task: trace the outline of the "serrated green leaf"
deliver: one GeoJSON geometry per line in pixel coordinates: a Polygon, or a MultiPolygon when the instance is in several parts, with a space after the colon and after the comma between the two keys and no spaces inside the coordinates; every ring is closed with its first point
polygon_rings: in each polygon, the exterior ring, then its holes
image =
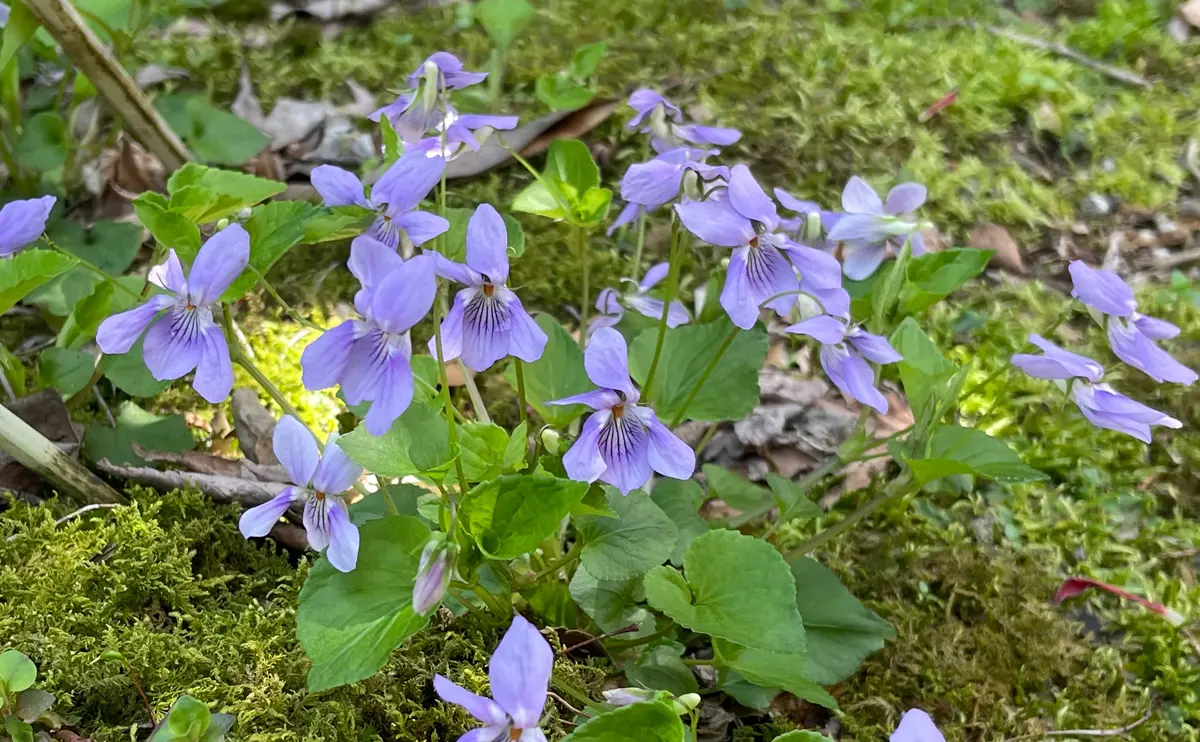
{"type": "Polygon", "coordinates": [[[810,702],[836,710],[837,702],[826,690],[806,676],[804,671],[805,657],[802,653],[787,653],[742,646],[719,638],[713,638],[714,659],[720,664],[733,670],[751,682],[766,688],[779,688],[810,702]]]}
{"type": "Polygon", "coordinates": [[[52,224],[47,230],[47,237],[58,247],[78,257],[88,261],[109,275],[115,277],[121,276],[134,261],[142,240],[142,231],[136,224],[112,221],[100,221],[87,228],[81,223],[73,220],[62,219],[52,224]]]}
{"type": "Polygon", "coordinates": [[[575,111],[589,104],[595,96],[594,91],[587,87],[579,84],[560,74],[545,74],[538,77],[535,84],[535,92],[539,100],[553,110],[575,111]]]}
{"type": "Polygon", "coordinates": [[[573,56],[572,67],[572,74],[581,79],[586,79],[591,77],[608,50],[608,42],[600,41],[580,47],[573,56]]]}
{"type": "Polygon", "coordinates": [[[382,436],[373,436],[361,425],[339,439],[339,445],[350,458],[363,467],[381,477],[394,478],[418,474],[439,468],[451,461],[447,424],[440,414],[428,405],[414,401],[403,415],[395,421],[389,431],[382,436]]]}
{"type": "Polygon", "coordinates": [[[588,489],[588,484],[542,475],[506,475],[485,483],[471,490],[460,506],[460,514],[468,531],[487,555],[495,559],[513,559],[535,550],[544,539],[554,535],[560,523],[588,489]]]}
{"type": "Polygon", "coordinates": [[[64,273],[77,264],[76,260],[59,252],[34,248],[21,251],[9,258],[0,261],[0,314],[4,313],[36,288],[50,280],[64,273]]]}
{"type": "Polygon", "coordinates": [[[766,474],[767,482],[775,496],[781,505],[780,521],[786,521],[798,518],[811,519],[820,517],[825,513],[818,504],[810,500],[794,481],[772,472],[766,474]]]}
{"type": "Polygon", "coordinates": [[[201,237],[199,229],[194,221],[183,214],[171,211],[167,200],[160,194],[153,192],[145,192],[133,200],[133,207],[139,221],[155,238],[163,246],[177,251],[181,259],[189,261],[195,257],[201,247],[201,237]]]}
{"type": "Polygon", "coordinates": [[[502,460],[502,467],[505,474],[524,469],[529,448],[528,435],[528,422],[522,422],[513,431],[505,447],[502,460]]]}
{"type": "Polygon", "coordinates": [[[679,716],[670,706],[658,701],[648,701],[618,708],[600,715],[589,720],[562,739],[562,742],[683,742],[685,731],[679,716]]]}
{"type": "Polygon", "coordinates": [[[287,187],[285,183],[261,178],[240,172],[205,166],[197,163],[189,163],[173,173],[168,181],[168,190],[172,197],[187,188],[198,188],[208,191],[224,200],[221,205],[199,213],[196,218],[197,223],[203,224],[236,214],[242,209],[256,205],[269,198],[284,192],[287,187]]]}
{"type": "Polygon", "coordinates": [[[912,318],[908,316],[891,335],[890,344],[904,359],[897,364],[906,396],[917,420],[921,421],[936,401],[938,393],[957,371],[957,367],[943,356],[936,345],[912,318]]]}
{"type": "Polygon", "coordinates": [[[937,426],[932,434],[925,458],[909,459],[908,463],[920,484],[926,484],[942,477],[958,474],[970,474],[1006,483],[1018,483],[1048,479],[1045,474],[1029,467],[1003,442],[979,430],[951,424],[937,426]]]}
{"type": "Polygon", "coordinates": [[[310,571],[300,595],[296,618],[298,639],[312,663],[308,676],[308,690],[314,692],[362,680],[377,672],[401,643],[426,625],[429,620],[412,609],[412,593],[421,553],[431,532],[420,520],[407,516],[394,516],[365,522],[360,529],[360,553],[371,557],[361,559],[353,572],[338,572],[323,556],[310,571]]]}
{"type": "Polygon", "coordinates": [[[657,567],[645,576],[644,586],[649,604],[685,627],[747,647],[800,654],[805,648],[804,626],[797,608],[794,582],[790,569],[778,551],[764,541],[730,530],[714,530],[695,538],[684,554],[684,576],[671,567],[657,567]]]}
{"type": "MultiPolygon", "coordinates": [[[[739,331],[688,408],[685,419],[712,422],[743,419],[754,409],[759,399],[758,373],[765,362],[768,344],[765,328],[760,324],[748,331],[739,331]]],[[[664,422],[670,423],[683,408],[685,402],[733,328],[727,318],[703,325],[688,324],[667,330],[652,390],[655,411],[664,422]]],[[[629,359],[631,374],[639,384],[644,383],[654,358],[658,329],[641,332],[630,346],[629,359]]]]}
{"type": "Polygon", "coordinates": [[[952,293],[968,281],[983,272],[995,250],[967,249],[942,250],[912,257],[907,265],[906,280],[900,294],[900,311],[904,314],[915,314],[926,309],[952,293]]]}
{"type": "Polygon", "coordinates": [[[695,676],[690,668],[680,660],[684,647],[679,643],[653,646],[643,652],[634,663],[627,663],[623,668],[627,678],[633,685],[648,689],[665,691],[677,696],[698,691],[699,687],[695,676]]]}
{"type": "MultiPolygon", "coordinates": [[[[547,423],[558,428],[564,428],[589,410],[583,405],[553,406],[545,403],[591,390],[594,386],[588,377],[583,362],[583,354],[574,338],[558,322],[548,315],[542,314],[535,317],[535,322],[547,334],[548,340],[539,361],[524,364],[524,375],[527,402],[533,405],[540,417],[547,423]]],[[[516,388],[515,372],[511,364],[503,376],[512,387],[516,388]]]]}
{"type": "Polygon", "coordinates": [[[651,498],[677,527],[678,537],[670,557],[671,563],[680,566],[686,549],[696,537],[710,530],[709,523],[699,515],[698,510],[708,498],[696,481],[662,478],[655,484],[651,498]]]}
{"type": "Polygon", "coordinates": [[[578,534],[585,544],[581,554],[581,563],[595,578],[607,580],[622,580],[640,576],[668,559],[678,538],[678,532],[673,522],[642,490],[636,490],[624,497],[615,488],[605,487],[607,503],[618,515],[616,519],[602,516],[579,516],[574,519],[578,534]]]}
{"type": "Polygon", "coordinates": [[[855,597],[827,567],[807,557],[798,557],[788,562],[795,581],[798,609],[803,619],[806,632],[806,648],[803,673],[812,681],[824,685],[832,685],[843,681],[855,672],[866,657],[883,648],[885,641],[895,637],[895,631],[889,624],[859,602],[855,597]]]}
{"type": "Polygon", "coordinates": [[[513,211],[533,214],[556,220],[567,218],[568,214],[563,204],[559,199],[565,200],[564,196],[560,193],[557,198],[541,181],[535,181],[522,190],[514,200],[511,207],[513,211]]]}
{"type": "Polygon", "coordinates": [[[582,611],[589,616],[602,631],[610,632],[653,619],[646,607],[638,605],[645,599],[641,579],[635,578],[624,580],[600,580],[591,575],[582,565],[575,572],[569,584],[570,595],[582,611]]]}

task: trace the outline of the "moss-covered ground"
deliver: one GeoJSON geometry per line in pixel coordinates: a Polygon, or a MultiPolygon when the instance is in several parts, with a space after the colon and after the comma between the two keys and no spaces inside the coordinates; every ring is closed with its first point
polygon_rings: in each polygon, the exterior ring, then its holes
{"type": "MultiPolygon", "coordinates": [[[[859,172],[881,186],[912,177],[930,186],[929,217],[959,242],[977,221],[1002,223],[1025,245],[1044,241],[1047,228],[1073,218],[1079,201],[1091,192],[1170,213],[1189,174],[1180,162],[1189,138],[1200,136],[1199,42],[1175,43],[1163,31],[1176,3],[1127,0],[1000,4],[977,0],[843,0],[734,3],[563,0],[544,6],[508,54],[506,108],[530,115],[542,112],[532,93],[536,75],[565,67],[576,45],[608,39],[611,50],[598,72],[600,94],[619,98],[639,85],[665,89],[691,113],[746,132],[726,158],[750,163],[761,180],[833,206],[845,177],[859,172]],[[944,21],[992,22],[1054,39],[1155,80],[1151,89],[1132,87],[1037,48],[944,21]],[[918,114],[954,89],[958,100],[924,124],[918,114]],[[1048,25],[1023,23],[1009,9],[1047,14],[1048,25]]],[[[967,404],[964,413],[1010,441],[1051,480],[1036,486],[943,491],[898,503],[816,554],[897,629],[898,638],[838,689],[844,740],[883,740],[905,708],[918,705],[935,714],[951,740],[1040,739],[1050,729],[1115,729],[1153,713],[1127,736],[1142,741],[1200,739],[1200,659],[1189,638],[1157,616],[1107,595],[1051,606],[1048,599],[1065,575],[1088,574],[1160,601],[1189,618],[1200,609],[1198,498],[1200,393],[1182,388],[1159,389],[1132,371],[1113,383],[1183,420],[1185,428],[1149,446],[1089,427],[1048,387],[1008,373],[988,383],[967,404]]],[[[0,644],[20,647],[36,660],[49,687],[97,740],[130,739],[129,726],[146,716],[127,673],[97,656],[112,648],[128,657],[158,714],[185,691],[239,717],[238,740],[454,740],[464,720],[432,701],[431,673],[482,667],[497,635],[494,627],[456,620],[406,646],[379,676],[350,688],[310,696],[304,692],[305,659],[294,638],[294,599],[306,569],[238,536],[233,508],[211,507],[193,495],[142,496],[134,508],[94,514],[55,528],[50,512],[19,507],[0,516],[0,644]]],[[[385,95],[427,52],[449,48],[477,68],[487,63],[489,41],[451,5],[379,17],[325,42],[306,20],[266,25],[267,47],[245,49],[234,34],[138,42],[136,59],[183,67],[220,102],[230,102],[244,61],[267,108],[279,97],[348,99],[347,77],[385,95]]],[[[1054,324],[1068,307],[1064,298],[1039,284],[979,284],[932,313],[927,324],[954,361],[975,366],[967,386],[986,379],[1031,332],[1054,324]]],[[[304,339],[266,303],[255,300],[238,317],[264,365],[306,416],[331,430],[337,401],[302,391],[296,364],[304,339]]],[[[529,249],[513,269],[529,304],[567,319],[581,286],[562,230],[525,219],[529,249]]],[[[328,316],[354,292],[344,272],[326,269],[346,256],[344,246],[299,247],[271,275],[287,299],[328,316]]],[[[1185,327],[1174,347],[1185,363],[1200,368],[1200,315],[1189,295],[1150,290],[1142,304],[1185,327]]],[[[451,188],[451,206],[490,200],[504,205],[528,178],[511,168],[451,188]]],[[[641,153],[620,128],[621,118],[589,134],[610,183],[641,153]]],[[[620,277],[628,241],[597,238],[593,288],[620,277]]],[[[1080,315],[1057,332],[1104,357],[1101,340],[1080,315]]],[[[218,30],[260,22],[260,2],[212,18],[218,30]]],[[[196,409],[191,391],[174,391],[155,402],[162,408],[196,409]]],[[[783,528],[783,546],[809,531],[783,528]]],[[[760,739],[764,730],[746,728],[737,738],[760,739]]],[[[837,507],[846,511],[869,493],[858,493],[837,507]]]]}

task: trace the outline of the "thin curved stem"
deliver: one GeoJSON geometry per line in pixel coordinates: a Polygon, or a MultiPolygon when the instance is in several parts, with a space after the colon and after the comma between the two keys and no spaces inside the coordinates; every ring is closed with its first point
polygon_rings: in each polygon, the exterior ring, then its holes
{"type": "Polygon", "coordinates": [[[664,343],[670,306],[675,297],[679,281],[680,261],[678,253],[679,233],[678,220],[673,217],[666,292],[660,319],[655,351],[647,376],[646,380],[642,386],[644,404],[649,406],[652,400],[654,390],[653,383],[664,343]]]}
{"type": "Polygon", "coordinates": [[[638,230],[635,250],[630,277],[637,281],[641,276],[641,265],[645,242],[646,230],[646,214],[644,210],[639,215],[637,230],[638,230]]]}
{"type": "Polygon", "coordinates": [[[50,237],[43,236],[44,241],[58,252],[75,260],[81,265],[94,273],[102,279],[116,286],[128,294],[136,300],[139,301],[145,297],[134,291],[100,268],[93,263],[70,252],[65,250],[48,238],[50,237]]]}
{"type": "Polygon", "coordinates": [[[836,537],[873,513],[889,501],[916,491],[920,487],[909,473],[900,478],[892,481],[883,492],[861,506],[841,520],[807,540],[784,556],[789,559],[809,553],[836,537]]]}
{"type": "Polygon", "coordinates": [[[581,227],[574,228],[579,255],[582,278],[580,317],[579,344],[581,348],[585,347],[588,328],[588,323],[590,304],[590,257],[587,242],[587,235],[581,227]]]}
{"type": "Polygon", "coordinates": [[[478,421],[485,423],[491,423],[491,419],[482,399],[475,380],[474,372],[468,368],[459,359],[459,365],[464,377],[464,384],[467,390],[473,407],[475,411],[475,416],[478,421]]]}
{"type": "Polygon", "coordinates": [[[285,301],[268,281],[263,274],[251,265],[247,265],[247,269],[258,279],[259,284],[280,306],[291,319],[305,327],[319,332],[323,332],[324,328],[302,316],[285,301]]]}
{"type": "Polygon", "coordinates": [[[694,401],[701,389],[713,372],[723,356],[737,336],[741,329],[734,325],[694,386],[679,411],[671,422],[669,427],[674,428],[682,422],[689,408],[694,401]]]}

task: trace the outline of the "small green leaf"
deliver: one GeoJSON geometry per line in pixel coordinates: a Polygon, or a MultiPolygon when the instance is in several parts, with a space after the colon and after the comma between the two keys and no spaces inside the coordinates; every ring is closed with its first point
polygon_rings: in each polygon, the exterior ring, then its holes
{"type": "Polygon", "coordinates": [[[595,96],[594,91],[567,78],[560,74],[546,74],[538,77],[535,84],[535,90],[537,98],[553,110],[575,111],[583,107],[592,101],[595,96]]]}
{"type": "Polygon", "coordinates": [[[545,176],[559,182],[569,185],[578,194],[583,194],[591,189],[600,185],[600,172],[586,144],[581,141],[572,139],[556,139],[551,144],[548,151],[545,176]]]}
{"type": "Polygon", "coordinates": [[[330,207],[313,208],[303,223],[304,235],[301,241],[304,244],[312,244],[349,239],[359,235],[376,219],[375,211],[356,205],[330,207]]]}
{"type": "Polygon", "coordinates": [[[487,555],[494,559],[514,559],[537,549],[542,540],[554,535],[560,523],[588,489],[587,483],[541,475],[506,475],[485,483],[471,490],[461,505],[460,513],[468,531],[487,555]]]}
{"type": "Polygon", "coordinates": [[[175,702],[167,718],[167,725],[170,731],[177,738],[181,737],[185,739],[198,739],[211,725],[211,712],[205,704],[191,696],[183,695],[175,702]]]}
{"type": "Polygon", "coordinates": [[[308,677],[308,690],[314,692],[362,680],[377,672],[401,643],[425,626],[429,620],[413,611],[411,600],[420,556],[431,532],[420,520],[407,516],[393,516],[365,522],[360,529],[360,553],[363,557],[351,573],[338,572],[323,556],[310,571],[300,595],[296,618],[298,638],[312,664],[308,677]]]}
{"type": "Polygon", "coordinates": [[[133,452],[131,444],[136,443],[150,450],[168,452],[181,452],[191,450],[196,446],[183,414],[160,417],[144,410],[128,400],[118,408],[115,417],[117,428],[111,428],[100,422],[88,423],[84,437],[84,451],[89,461],[96,462],[104,458],[116,465],[143,466],[147,463],[133,452]]]}
{"type": "Polygon", "coordinates": [[[221,296],[222,302],[231,303],[242,297],[259,282],[259,276],[265,277],[272,266],[293,247],[301,242],[304,236],[306,218],[315,208],[304,201],[277,201],[254,207],[244,226],[250,237],[250,253],[249,266],[221,296]]]}
{"type": "Polygon", "coordinates": [[[804,672],[805,656],[801,653],[788,653],[741,646],[715,637],[713,643],[715,659],[718,663],[733,670],[751,682],[766,688],[778,688],[789,692],[803,699],[830,709],[837,709],[837,702],[825,689],[808,678],[804,672]]]}
{"type": "Polygon", "coordinates": [[[907,267],[906,280],[900,294],[900,311],[905,314],[915,314],[926,309],[952,293],[968,281],[983,272],[995,251],[976,249],[948,249],[912,257],[907,267]]]}
{"type": "MultiPolygon", "coordinates": [[[[525,363],[523,369],[527,400],[546,423],[558,428],[564,428],[589,410],[583,405],[553,406],[545,403],[591,390],[596,387],[588,378],[583,361],[583,354],[574,338],[549,315],[541,314],[534,320],[548,336],[548,341],[539,360],[533,363],[525,363]]],[[[512,387],[516,388],[515,372],[510,364],[504,376],[512,387]]]]}
{"type": "Polygon", "coordinates": [[[657,481],[650,497],[674,523],[679,534],[670,558],[670,563],[680,566],[686,549],[696,537],[710,530],[709,523],[699,515],[698,510],[708,498],[696,481],[662,478],[657,481]]]}
{"type": "Polygon", "coordinates": [[[216,108],[202,95],[167,95],[155,99],[155,106],[163,115],[168,123],[201,160],[217,165],[236,166],[244,163],[253,157],[269,144],[271,140],[252,125],[227,111],[216,108]]]}
{"type": "Polygon", "coordinates": [[[77,264],[76,259],[54,251],[38,249],[26,249],[6,259],[0,261],[0,314],[4,313],[37,287],[64,273],[77,264]]]}
{"type": "Polygon", "coordinates": [[[3,374],[9,385],[18,397],[24,396],[26,387],[26,370],[20,359],[8,350],[4,345],[0,344],[0,374],[3,374]]]}
{"type": "Polygon", "coordinates": [[[28,8],[23,0],[16,0],[12,4],[8,19],[4,26],[2,41],[0,45],[0,70],[5,69],[14,59],[20,48],[33,37],[41,24],[28,8]]]}
{"type": "Polygon", "coordinates": [[[506,49],[525,27],[534,14],[534,8],[525,0],[483,0],[473,6],[474,17],[480,22],[486,32],[500,49],[506,49]]]}
{"type": "Polygon", "coordinates": [[[636,662],[625,664],[624,671],[627,679],[636,686],[654,690],[662,690],[677,696],[698,691],[698,683],[691,669],[680,660],[684,647],[676,643],[655,646],[643,652],[636,662]]]}
{"type": "Polygon", "coordinates": [[[64,395],[69,396],[82,390],[90,378],[97,360],[90,354],[82,350],[54,347],[44,350],[39,359],[39,380],[45,386],[54,388],[64,395]]]}
{"type": "Polygon", "coordinates": [[[724,468],[713,464],[705,464],[702,468],[709,485],[709,495],[719,497],[732,507],[743,512],[754,512],[770,506],[774,499],[772,493],[765,488],[751,483],[743,477],[724,468]]]}
{"type": "Polygon", "coordinates": [[[135,345],[126,354],[116,355],[104,355],[100,362],[100,367],[106,377],[118,388],[135,398],[147,398],[156,396],[172,384],[170,380],[158,380],[153,377],[144,361],[143,339],[139,338],[135,345]]]}
{"type": "Polygon", "coordinates": [[[44,173],[62,169],[67,149],[67,136],[66,123],[57,112],[43,112],[35,115],[25,122],[14,152],[17,162],[21,165],[44,173]]]}
{"type": "Polygon", "coordinates": [[[805,646],[805,631],[796,603],[795,587],[791,572],[780,553],[764,541],[730,530],[712,530],[696,538],[683,555],[685,577],[671,567],[657,567],[645,576],[644,585],[649,604],[685,627],[752,648],[801,654],[805,646]]]}
{"type": "Polygon", "coordinates": [[[201,235],[196,223],[185,215],[171,211],[168,202],[162,195],[155,192],[145,192],[133,200],[133,207],[139,221],[155,238],[163,246],[177,251],[181,259],[189,261],[195,257],[201,247],[201,235]]]}
{"type": "Polygon", "coordinates": [[[24,721],[33,724],[52,708],[56,700],[54,694],[40,689],[29,688],[16,695],[15,714],[24,721]]]}
{"type": "Polygon", "coordinates": [[[591,575],[582,565],[575,572],[569,584],[570,595],[583,612],[589,616],[602,631],[616,631],[632,624],[641,624],[653,618],[645,607],[638,605],[645,599],[641,579],[635,577],[627,580],[600,580],[591,575]]]}
{"type": "Polygon", "coordinates": [[[624,706],[592,718],[563,738],[561,742],[680,742],[684,740],[685,730],[678,714],[664,702],[653,701],[624,706]]]}
{"type": "MultiPolygon", "coordinates": [[[[509,437],[503,428],[491,423],[471,422],[460,426],[459,458],[468,482],[480,482],[499,476],[502,472],[505,452],[508,447],[509,437]]],[[[451,469],[452,481],[457,481],[455,471],[451,469]]]]}
{"type": "Polygon", "coordinates": [[[931,437],[926,456],[920,459],[911,459],[907,462],[920,483],[926,484],[942,477],[958,474],[970,474],[1006,483],[1017,483],[1043,480],[1048,478],[1045,474],[1029,467],[1003,442],[979,430],[946,423],[936,428],[931,437]]]}
{"type": "Polygon", "coordinates": [[[781,505],[780,521],[786,521],[798,518],[811,519],[820,517],[825,513],[818,504],[810,500],[802,490],[792,480],[774,473],[767,473],[766,478],[769,486],[781,505]]]}
{"type": "Polygon", "coordinates": [[[912,318],[908,316],[891,335],[890,343],[903,358],[898,367],[906,396],[918,422],[922,421],[937,401],[938,394],[957,371],[957,367],[943,356],[936,345],[912,318]]]}
{"type": "Polygon", "coordinates": [[[572,74],[578,78],[583,79],[590,78],[594,73],[599,63],[608,51],[608,42],[601,41],[580,47],[574,54],[572,64],[572,74]]]}
{"type": "Polygon", "coordinates": [[[673,522],[642,490],[636,490],[624,497],[615,488],[605,487],[608,504],[617,514],[617,518],[598,516],[579,516],[574,519],[578,534],[585,544],[581,556],[582,565],[596,578],[606,580],[622,580],[640,576],[668,559],[678,538],[678,532],[673,522]]]}
{"type": "Polygon", "coordinates": [[[528,422],[522,422],[513,431],[504,449],[502,464],[503,472],[508,473],[524,469],[529,447],[528,434],[528,422]]]}
{"type": "Polygon", "coordinates": [[[253,206],[285,191],[286,183],[261,178],[235,171],[209,167],[195,163],[189,163],[173,173],[168,181],[168,191],[173,197],[187,188],[199,188],[214,194],[222,199],[221,205],[199,213],[196,217],[196,222],[202,224],[236,214],[244,208],[253,206]]]}
{"type": "Polygon", "coordinates": [[[14,715],[5,717],[5,729],[11,739],[11,742],[35,742],[32,726],[14,715]]]}
{"type": "Polygon", "coordinates": [[[773,742],[834,742],[832,739],[818,732],[807,730],[795,730],[774,738],[773,742]]]}
{"type": "Polygon", "coordinates": [[[574,208],[576,219],[581,225],[594,225],[606,220],[613,193],[608,188],[594,187],[584,193],[577,201],[574,208]]]}
{"type": "Polygon", "coordinates": [[[137,302],[137,293],[145,281],[139,276],[126,276],[119,279],[97,283],[91,294],[79,301],[68,316],[59,333],[56,343],[58,347],[78,348],[95,337],[98,327],[107,317],[130,308],[137,302]],[[126,289],[117,289],[117,283],[123,285],[126,289]]]}
{"type": "Polygon", "coordinates": [[[563,203],[565,196],[558,192],[558,199],[541,181],[535,181],[522,190],[514,200],[511,207],[513,211],[533,214],[556,220],[564,219],[568,215],[563,203]]]}
{"type": "MultiPolygon", "coordinates": [[[[687,410],[685,419],[713,422],[744,419],[754,408],[759,400],[758,372],[765,362],[768,346],[766,329],[760,324],[751,330],[738,332],[732,343],[725,351],[687,410]]],[[[655,411],[668,424],[678,413],[733,328],[725,317],[715,322],[703,325],[689,324],[667,330],[654,381],[653,395],[655,411]]],[[[629,357],[631,374],[639,384],[645,381],[654,356],[658,332],[656,328],[638,334],[630,346],[629,357]]]]}
{"type": "Polygon", "coordinates": [[[381,477],[394,478],[418,474],[437,469],[452,460],[449,444],[448,429],[445,419],[429,405],[415,401],[383,436],[372,436],[362,424],[338,440],[339,446],[355,462],[381,477]]]}
{"type": "Polygon", "coordinates": [[[798,557],[789,562],[796,586],[797,605],[804,622],[806,633],[806,649],[804,661],[804,675],[815,683],[832,685],[843,681],[855,672],[866,657],[884,647],[885,641],[895,637],[895,632],[889,624],[859,602],[831,570],[808,557],[798,557]]]}
{"type": "Polygon", "coordinates": [[[18,693],[32,687],[37,677],[37,669],[34,663],[25,655],[19,651],[10,649],[0,653],[0,684],[8,693],[18,693]]]}

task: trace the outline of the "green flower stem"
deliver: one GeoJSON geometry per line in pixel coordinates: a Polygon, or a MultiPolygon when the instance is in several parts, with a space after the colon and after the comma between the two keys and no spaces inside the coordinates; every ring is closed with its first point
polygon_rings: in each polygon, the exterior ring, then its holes
{"type": "Polygon", "coordinates": [[[46,236],[42,237],[48,245],[56,251],[75,260],[81,265],[96,274],[99,278],[112,284],[139,301],[144,298],[136,292],[129,288],[101,269],[93,263],[70,252],[60,247],[46,236]]]}
{"type": "Polygon", "coordinates": [[[590,304],[590,258],[587,241],[587,234],[581,227],[575,227],[574,232],[579,256],[582,281],[580,304],[580,317],[579,344],[581,348],[585,347],[587,334],[590,304]]]}
{"type": "Polygon", "coordinates": [[[493,613],[502,618],[511,618],[512,612],[511,606],[506,608],[496,596],[492,594],[481,585],[477,584],[471,584],[470,589],[493,613]]]}
{"type": "Polygon", "coordinates": [[[639,216],[637,228],[637,239],[630,277],[635,280],[639,280],[641,276],[640,268],[644,249],[646,232],[646,215],[644,211],[639,216]]]}
{"type": "MultiPolygon", "coordinates": [[[[242,367],[271,398],[278,404],[285,414],[292,416],[298,421],[304,422],[298,412],[269,378],[251,361],[240,344],[233,330],[232,314],[230,305],[226,303],[223,307],[223,320],[226,339],[230,346],[231,361],[242,367]]],[[[323,450],[324,445],[320,438],[314,435],[319,449],[323,450]]]]}
{"type": "MultiPolygon", "coordinates": [[[[450,389],[443,348],[441,308],[442,297],[440,290],[433,304],[433,319],[436,354],[440,379],[442,400],[447,412],[449,442],[454,459],[455,468],[460,492],[465,494],[467,490],[467,482],[459,455],[457,422],[454,413],[449,411],[454,409],[450,393],[450,389]]],[[[444,168],[441,175],[438,201],[439,215],[445,218],[446,208],[446,176],[444,168]]],[[[444,234],[437,238],[444,254],[444,242],[446,238],[444,234]]],[[[443,151],[445,147],[445,132],[441,134],[443,151]]]]}
{"type": "Polygon", "coordinates": [[[458,362],[464,378],[464,383],[468,392],[473,407],[475,411],[475,418],[479,421],[485,423],[491,423],[491,419],[477,387],[475,380],[474,372],[468,368],[459,360],[458,362]]]}
{"type": "Polygon", "coordinates": [[[283,299],[269,282],[263,274],[251,265],[247,265],[247,269],[258,279],[259,284],[280,306],[289,317],[294,321],[309,329],[321,332],[325,329],[313,322],[302,316],[296,311],[283,299]]]}
{"type": "Polygon", "coordinates": [[[879,494],[841,520],[807,540],[784,556],[789,559],[807,554],[836,537],[876,511],[890,501],[917,491],[921,488],[909,472],[894,480],[879,494]]]}
{"type": "Polygon", "coordinates": [[[599,712],[601,710],[598,704],[581,691],[575,688],[565,681],[558,677],[552,675],[551,680],[551,684],[555,689],[564,693],[584,705],[588,708],[599,712]]]}
{"type": "Polygon", "coordinates": [[[678,220],[673,217],[672,221],[671,232],[669,266],[666,291],[659,327],[654,356],[645,381],[642,386],[643,396],[642,404],[648,407],[651,403],[654,389],[653,382],[661,355],[664,342],[670,305],[675,298],[679,282],[680,262],[678,245],[680,241],[679,225],[678,220]]]}
{"type": "Polygon", "coordinates": [[[514,357],[515,371],[519,405],[519,423],[526,423],[528,418],[527,411],[527,402],[523,366],[522,360],[514,357]]]}
{"type": "MultiPolygon", "coordinates": [[[[978,393],[1012,368],[1010,363],[1003,363],[983,380],[976,384],[960,395],[959,400],[960,403],[978,393]]],[[[1053,334],[1055,330],[1069,319],[1069,313],[1062,315],[1051,325],[1040,333],[1043,337],[1048,337],[1053,334]]],[[[1026,340],[1020,347],[1020,349],[1032,344],[1026,340]]]]}
{"type": "Polygon", "coordinates": [[[625,650],[651,643],[659,639],[675,634],[678,628],[673,623],[651,634],[641,637],[629,640],[612,640],[606,646],[611,650],[616,652],[625,650]]]}
{"type": "Polygon", "coordinates": [[[545,578],[556,574],[559,570],[572,564],[579,559],[584,545],[582,538],[575,541],[568,552],[559,558],[552,561],[548,564],[530,580],[525,585],[531,585],[536,584],[545,578]]]}
{"type": "Polygon", "coordinates": [[[692,389],[680,410],[670,424],[671,429],[677,427],[683,420],[687,411],[723,356],[737,336],[741,329],[734,325],[692,389]]]}
{"type": "Polygon", "coordinates": [[[569,204],[564,201],[557,187],[552,186],[528,161],[506,143],[500,135],[496,134],[497,142],[520,164],[543,186],[566,216],[567,222],[574,224],[572,212],[569,204]]]}

